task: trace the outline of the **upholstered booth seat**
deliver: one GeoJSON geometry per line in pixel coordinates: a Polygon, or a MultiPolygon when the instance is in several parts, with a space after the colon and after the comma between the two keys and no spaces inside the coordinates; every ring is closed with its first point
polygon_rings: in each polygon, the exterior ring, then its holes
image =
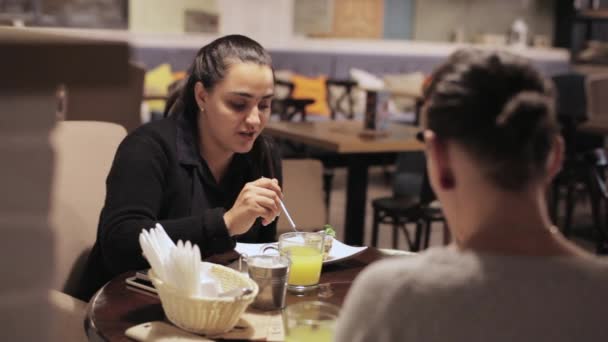
{"type": "Polygon", "coordinates": [[[58,123],[52,135],[52,144],[56,160],[53,178],[50,217],[51,225],[54,235],[55,264],[53,286],[49,293],[49,298],[53,312],[52,341],[85,341],[84,320],[86,303],[73,297],[78,291],[84,264],[95,241],[99,215],[105,199],[105,181],[118,146],[126,134],[125,128],[115,123],[90,121],[66,121],[58,123]]]}

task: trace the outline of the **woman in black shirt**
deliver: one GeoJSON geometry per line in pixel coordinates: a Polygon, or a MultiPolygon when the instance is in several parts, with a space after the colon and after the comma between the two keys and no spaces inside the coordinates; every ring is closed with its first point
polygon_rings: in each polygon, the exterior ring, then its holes
{"type": "Polygon", "coordinates": [[[282,196],[280,158],[270,139],[260,135],[270,115],[270,104],[273,94],[274,80],[270,56],[258,43],[244,36],[233,35],[220,38],[200,49],[190,69],[189,76],[182,89],[179,101],[181,110],[167,118],[144,125],[126,137],[119,147],[107,180],[107,194],[98,229],[97,240],[88,261],[82,298],[88,299],[98,288],[113,277],[124,272],[148,267],[138,242],[138,237],[142,229],[154,227],[155,223],[160,222],[173,240],[188,240],[199,245],[204,256],[222,253],[233,249],[237,240],[245,242],[270,242],[276,239],[276,219],[280,210],[279,200],[282,196]]]}

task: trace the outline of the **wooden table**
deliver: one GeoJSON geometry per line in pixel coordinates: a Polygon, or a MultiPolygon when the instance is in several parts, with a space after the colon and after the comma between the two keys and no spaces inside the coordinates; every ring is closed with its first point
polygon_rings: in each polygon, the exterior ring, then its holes
{"type": "Polygon", "coordinates": [[[600,135],[608,135],[608,119],[591,119],[583,123],[577,129],[582,132],[600,135]]]}
{"type": "Polygon", "coordinates": [[[165,101],[168,99],[168,95],[158,94],[144,94],[142,99],[143,101],[147,101],[160,100],[165,101]]]}
{"type": "MultiPolygon", "coordinates": [[[[136,292],[127,288],[125,282],[126,278],[132,276],[135,272],[128,272],[115,278],[98,291],[89,303],[85,323],[87,335],[91,341],[132,341],[123,334],[127,328],[146,322],[163,320],[165,316],[158,298],[147,294],[136,292]]],[[[370,247],[360,254],[337,264],[324,265],[320,283],[330,283],[333,294],[330,298],[320,298],[316,290],[307,295],[300,297],[288,293],[286,300],[287,304],[300,301],[319,300],[341,306],[353,280],[362,269],[371,263],[390,255],[372,247],[370,247]]]]}
{"type": "Polygon", "coordinates": [[[417,127],[395,124],[390,124],[387,131],[387,135],[375,137],[364,137],[360,134],[363,126],[362,122],[353,120],[333,121],[309,122],[269,122],[265,129],[265,133],[271,136],[290,140],[341,154],[347,156],[347,184],[345,222],[344,228],[345,232],[344,242],[350,245],[364,245],[364,229],[368,176],[368,167],[375,162],[379,154],[422,150],[424,145],[416,140],[415,135],[418,131],[417,127]]]}

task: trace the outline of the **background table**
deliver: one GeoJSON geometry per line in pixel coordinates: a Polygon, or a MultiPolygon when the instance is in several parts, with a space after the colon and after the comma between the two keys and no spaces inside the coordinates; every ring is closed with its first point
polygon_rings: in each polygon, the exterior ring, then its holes
{"type": "Polygon", "coordinates": [[[345,156],[347,160],[347,182],[344,242],[350,245],[364,245],[364,228],[368,179],[368,167],[374,163],[381,154],[423,150],[424,145],[416,140],[415,135],[420,129],[416,127],[397,124],[389,124],[386,136],[370,137],[364,137],[360,134],[363,126],[362,122],[353,120],[333,121],[308,122],[269,122],[265,129],[265,133],[273,137],[282,138],[335,152],[345,156]]]}
{"type": "MultiPolygon", "coordinates": [[[[149,294],[139,293],[127,288],[125,281],[127,277],[133,276],[134,272],[128,272],[115,278],[98,291],[89,303],[85,326],[90,341],[132,341],[124,335],[125,330],[133,326],[146,322],[164,320],[165,316],[158,298],[149,294]]],[[[336,264],[324,265],[320,283],[330,283],[333,294],[330,298],[319,298],[317,291],[311,291],[308,295],[300,297],[288,293],[286,300],[288,304],[300,301],[319,300],[341,306],[353,280],[362,269],[373,262],[389,256],[374,247],[370,247],[359,255],[336,264]]]]}
{"type": "Polygon", "coordinates": [[[599,135],[608,135],[608,119],[602,119],[590,119],[589,121],[585,122],[578,127],[578,130],[582,132],[594,134],[599,135]]]}

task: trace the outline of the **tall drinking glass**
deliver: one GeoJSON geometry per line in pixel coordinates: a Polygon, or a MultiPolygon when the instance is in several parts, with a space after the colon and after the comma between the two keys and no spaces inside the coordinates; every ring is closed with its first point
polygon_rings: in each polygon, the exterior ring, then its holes
{"type": "Polygon", "coordinates": [[[332,342],[334,335],[335,325],[339,312],[339,308],[334,305],[328,303],[317,301],[309,301],[288,305],[284,311],[285,342],[302,342],[306,341],[325,342],[332,342]]]}
{"type": "Polygon", "coordinates": [[[280,253],[289,257],[291,262],[289,275],[287,284],[289,291],[299,293],[308,291],[317,287],[319,282],[323,260],[324,242],[324,234],[313,232],[291,232],[280,235],[278,247],[280,253]]]}

